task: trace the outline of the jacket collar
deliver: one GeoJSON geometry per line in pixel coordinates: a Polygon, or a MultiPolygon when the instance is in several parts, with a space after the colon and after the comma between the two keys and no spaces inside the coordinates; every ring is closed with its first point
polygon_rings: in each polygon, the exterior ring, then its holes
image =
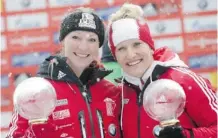
{"type": "Polygon", "coordinates": [[[89,84],[93,84],[99,81],[112,72],[113,71],[107,70],[106,70],[102,67],[97,66],[93,66],[93,64],[92,64],[84,70],[79,78],[78,78],[74,72],[66,62],[67,58],[65,57],[55,56],[51,56],[47,58],[46,58],[44,62],[41,64],[38,72],[37,75],[38,76],[58,81],[62,81],[80,84],[80,85],[89,84]]]}

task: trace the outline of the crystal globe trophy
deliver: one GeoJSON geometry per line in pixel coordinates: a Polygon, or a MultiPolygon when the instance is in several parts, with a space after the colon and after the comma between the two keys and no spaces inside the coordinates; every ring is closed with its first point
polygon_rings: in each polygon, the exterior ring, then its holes
{"type": "MultiPolygon", "coordinates": [[[[177,119],[183,112],[186,100],[186,96],[184,91],[182,87],[176,82],[172,80],[166,79],[159,79],[159,80],[152,82],[146,89],[144,93],[143,100],[143,106],[148,115],[155,120],[160,122],[160,127],[170,126],[171,125],[175,125],[179,123],[179,120],[177,119]]],[[[160,130],[160,128],[158,129],[154,128],[154,131],[160,130]]]]}
{"type": "Polygon", "coordinates": [[[18,111],[19,115],[28,120],[30,125],[31,124],[42,124],[47,122],[48,118],[48,116],[52,113],[56,106],[57,97],[56,96],[56,92],[54,88],[50,82],[43,78],[37,77],[33,77],[27,79],[23,81],[16,87],[13,98],[14,106],[17,111],[18,111]]]}

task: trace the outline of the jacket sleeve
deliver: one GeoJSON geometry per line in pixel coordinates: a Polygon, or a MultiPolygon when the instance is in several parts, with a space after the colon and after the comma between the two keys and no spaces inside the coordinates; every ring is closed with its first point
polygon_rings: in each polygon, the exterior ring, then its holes
{"type": "MultiPolygon", "coordinates": [[[[196,124],[198,128],[192,128],[192,131],[194,135],[194,138],[217,138],[217,98],[211,86],[211,84],[200,76],[189,70],[185,69],[182,69],[179,71],[183,73],[183,79],[180,84],[182,85],[184,90],[186,94],[186,110],[188,114],[191,118],[196,124]]],[[[187,138],[191,138],[191,135],[190,137],[187,138]]]]}
{"type": "Polygon", "coordinates": [[[6,138],[27,138],[31,137],[31,134],[33,137],[33,134],[30,133],[32,133],[29,128],[28,122],[29,121],[20,116],[16,110],[13,113],[10,125],[9,126],[9,131],[6,138]]]}

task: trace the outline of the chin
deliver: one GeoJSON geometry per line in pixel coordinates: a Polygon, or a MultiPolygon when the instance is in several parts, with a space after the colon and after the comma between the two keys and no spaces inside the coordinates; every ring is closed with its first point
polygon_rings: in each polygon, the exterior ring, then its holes
{"type": "Polygon", "coordinates": [[[78,64],[78,66],[82,67],[86,67],[85,68],[89,66],[90,64],[91,63],[87,64],[78,64]]]}
{"type": "Polygon", "coordinates": [[[137,74],[135,70],[134,72],[125,72],[128,74],[133,77],[137,77],[140,78],[140,74],[138,72],[137,74]]]}
{"type": "Polygon", "coordinates": [[[134,77],[141,78],[143,76],[139,74],[134,74],[134,77]]]}
{"type": "Polygon", "coordinates": [[[143,75],[144,74],[139,71],[135,70],[132,74],[131,72],[132,76],[139,78],[141,78],[143,75]],[[137,72],[137,73],[136,74],[136,72],[137,72]]]}

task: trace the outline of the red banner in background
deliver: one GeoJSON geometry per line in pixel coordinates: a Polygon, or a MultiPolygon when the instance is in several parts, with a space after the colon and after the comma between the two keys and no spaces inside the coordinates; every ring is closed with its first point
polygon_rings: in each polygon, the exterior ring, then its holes
{"type": "Polygon", "coordinates": [[[217,32],[215,31],[213,32],[209,32],[198,34],[200,33],[190,34],[185,35],[186,47],[187,52],[193,52],[191,53],[195,52],[194,53],[197,51],[201,51],[204,52],[205,50],[208,51],[212,51],[216,52],[217,50],[217,32]]]}
{"type": "MultiPolygon", "coordinates": [[[[86,6],[94,8],[101,17],[107,22],[108,16],[119,8],[126,0],[51,0],[3,0],[1,3],[1,72],[1,98],[2,120],[6,120],[1,125],[1,129],[5,132],[7,131],[8,121],[11,117],[11,112],[13,107],[12,100],[13,91],[17,84],[24,79],[35,75],[39,64],[48,56],[54,53],[61,48],[58,40],[59,34],[59,26],[62,19],[66,13],[80,6],[86,6]]],[[[217,88],[217,52],[217,24],[216,20],[217,16],[217,0],[154,0],[150,1],[146,0],[130,0],[129,2],[140,5],[144,12],[153,37],[155,41],[155,47],[158,48],[166,45],[179,54],[184,61],[196,72],[209,79],[213,86],[217,88]]]]}
{"type": "MultiPolygon", "coordinates": [[[[59,30],[59,28],[61,21],[64,17],[70,10],[66,9],[51,9],[49,14],[50,20],[50,22],[51,26],[49,27],[59,30]]],[[[73,10],[72,8],[71,10],[73,10]]]]}

